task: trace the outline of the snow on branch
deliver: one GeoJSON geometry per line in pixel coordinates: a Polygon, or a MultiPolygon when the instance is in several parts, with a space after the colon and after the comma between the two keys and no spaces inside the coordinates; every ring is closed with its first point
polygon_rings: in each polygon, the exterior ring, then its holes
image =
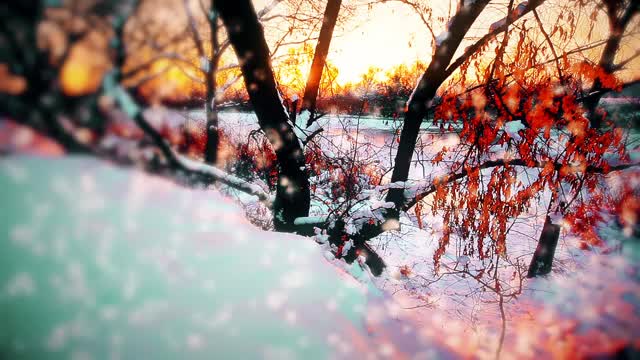
{"type": "Polygon", "coordinates": [[[310,216],[306,217],[299,217],[294,220],[294,224],[297,226],[312,225],[319,226],[323,225],[327,223],[327,216],[310,216]]]}
{"type": "MultiPolygon", "coordinates": [[[[458,173],[440,176],[433,180],[429,186],[422,186],[422,191],[415,187],[407,190],[415,194],[411,199],[404,204],[402,210],[407,211],[423,198],[435,192],[438,185],[448,184],[464,178],[469,174],[467,170],[463,170],[458,173]]],[[[520,166],[532,168],[544,168],[546,163],[536,161],[530,162],[520,159],[513,159],[509,160],[501,159],[496,160],[488,160],[474,168],[481,169],[485,169],[502,166],[520,166]]],[[[607,168],[590,165],[584,170],[585,173],[598,174],[606,174],[612,172],[625,170],[634,167],[640,167],[640,163],[629,163],[625,164],[619,164],[610,166],[607,168]]],[[[559,163],[554,163],[554,170],[560,170],[563,165],[559,163]]]]}
{"type": "Polygon", "coordinates": [[[236,176],[230,174],[216,167],[200,162],[195,161],[184,156],[174,153],[174,154],[179,165],[179,170],[185,172],[189,175],[194,175],[198,177],[206,183],[217,181],[236,190],[255,196],[262,202],[270,206],[271,202],[271,198],[270,194],[266,192],[258,185],[249,182],[236,176]]]}
{"type": "Polygon", "coordinates": [[[184,156],[177,154],[158,131],[148,122],[140,108],[124,89],[119,85],[113,82],[115,81],[113,74],[109,74],[105,79],[106,87],[115,98],[118,103],[125,113],[133,119],[137,125],[161,152],[167,161],[167,167],[171,170],[180,172],[193,180],[203,183],[209,184],[217,181],[232,188],[245,193],[256,196],[262,202],[270,206],[272,197],[259,186],[248,182],[238,177],[229,174],[213,166],[191,160],[184,156]]]}
{"type": "Polygon", "coordinates": [[[282,0],[272,0],[269,4],[265,5],[265,7],[260,10],[257,14],[258,18],[261,19],[264,17],[274,9],[282,0]]]}
{"type": "MultiPolygon", "coordinates": [[[[294,131],[296,135],[304,148],[313,138],[325,130],[317,122],[313,121],[309,127],[304,128],[296,124],[291,124],[294,131]]],[[[303,124],[307,124],[310,114],[309,110],[304,110],[300,115],[298,123],[303,124]]]]}

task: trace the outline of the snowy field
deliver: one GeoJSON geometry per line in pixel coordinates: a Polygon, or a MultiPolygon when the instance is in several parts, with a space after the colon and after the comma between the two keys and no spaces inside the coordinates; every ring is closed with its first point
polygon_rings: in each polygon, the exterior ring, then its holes
{"type": "Polygon", "coordinates": [[[318,246],[311,240],[291,235],[262,232],[248,223],[238,206],[215,191],[188,190],[161,179],[117,167],[89,158],[48,159],[25,157],[13,157],[0,160],[0,192],[6,204],[12,204],[0,221],[3,241],[0,272],[2,325],[0,348],[10,358],[86,358],[100,354],[106,358],[149,359],[220,358],[350,358],[355,355],[385,357],[424,353],[423,359],[447,354],[443,347],[418,332],[411,322],[398,322],[398,313],[388,313],[394,305],[373,287],[368,277],[358,265],[337,267],[327,262],[318,246]]]}
{"type": "MultiPolygon", "coordinates": [[[[423,229],[418,228],[412,212],[402,219],[402,231],[383,234],[372,240],[373,247],[389,266],[382,277],[372,279],[377,287],[390,294],[405,308],[411,309],[418,319],[429,318],[424,309],[443,311],[448,319],[455,319],[464,324],[459,330],[471,339],[497,346],[496,334],[505,326],[504,332],[508,343],[521,335],[521,326],[532,326],[536,321],[535,313],[541,309],[531,309],[531,299],[546,295],[554,296],[547,282],[575,281],[587,273],[593,275],[591,262],[601,262],[606,268],[609,260],[625,262],[628,257],[634,261],[638,259],[633,243],[620,259],[598,258],[601,249],[592,248],[588,251],[580,250],[580,239],[563,232],[556,251],[553,274],[547,279],[523,280],[543,225],[546,206],[542,203],[533,206],[530,210],[514,221],[507,238],[507,258],[495,264],[498,286],[475,278],[488,265],[462,255],[462,248],[453,243],[442,258],[443,268],[438,275],[434,275],[433,258],[443,225],[440,216],[434,216],[427,210],[423,216],[423,229]]],[[[355,146],[360,146],[360,157],[377,160],[382,167],[389,168],[395,155],[396,139],[401,124],[401,120],[347,116],[327,116],[319,121],[324,130],[323,137],[318,140],[325,153],[334,156],[342,156],[355,146]]],[[[415,154],[409,178],[416,181],[432,178],[447,168],[434,168],[428,158],[443,147],[457,144],[457,136],[452,133],[441,134],[429,121],[422,124],[419,145],[423,150],[415,154]]],[[[244,113],[222,113],[220,123],[225,132],[241,141],[253,130],[258,129],[255,115],[244,113]]],[[[633,281],[634,307],[640,309],[640,293],[637,287],[637,275],[633,281]]],[[[192,112],[187,117],[193,121],[202,120],[202,113],[192,112]]],[[[317,216],[327,209],[316,205],[317,216]]],[[[594,316],[595,308],[587,306],[587,312],[594,316]]],[[[633,323],[633,333],[638,334],[640,328],[633,323]]],[[[621,238],[622,234],[609,234],[609,238],[621,238]]],[[[512,124],[510,131],[517,132],[517,124],[512,124]]],[[[639,154],[635,150],[630,156],[637,158],[639,154]]],[[[632,265],[627,271],[638,271],[632,265]]]]}
{"type": "MultiPolygon", "coordinates": [[[[555,270],[549,277],[523,281],[518,271],[527,266],[542,224],[535,208],[515,226],[508,239],[508,259],[498,266],[497,284],[476,279],[475,261],[459,255],[459,249],[452,245],[442,260],[444,269],[438,276],[433,273],[432,255],[437,246],[438,216],[425,216],[426,227],[419,229],[406,217],[401,232],[389,232],[373,239],[373,246],[389,265],[381,277],[373,277],[357,263],[347,266],[309,238],[261,231],[249,223],[238,205],[215,190],[185,189],[166,180],[89,158],[64,158],[40,142],[37,149],[29,145],[28,129],[1,138],[4,142],[19,141],[31,154],[0,157],[0,192],[4,205],[0,226],[4,248],[0,256],[0,308],[4,325],[0,329],[0,352],[12,358],[91,358],[98,353],[108,358],[199,358],[223,357],[258,358],[493,358],[501,345],[501,359],[596,356],[622,351],[640,338],[640,282],[637,265],[638,252],[603,255],[577,249],[577,239],[562,235],[554,264],[555,270]],[[57,154],[55,158],[43,157],[42,153],[57,154]]],[[[376,119],[350,123],[365,131],[360,136],[389,141],[394,132],[376,119]]],[[[243,114],[227,117],[223,114],[220,125],[241,135],[257,126],[250,115],[243,114]]],[[[336,138],[344,122],[336,121],[336,138]]]]}

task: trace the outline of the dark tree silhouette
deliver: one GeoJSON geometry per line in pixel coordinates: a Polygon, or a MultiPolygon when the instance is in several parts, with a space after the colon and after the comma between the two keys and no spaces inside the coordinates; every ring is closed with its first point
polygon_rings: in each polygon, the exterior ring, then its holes
{"type": "Polygon", "coordinates": [[[270,62],[268,46],[265,39],[263,29],[250,0],[230,1],[215,1],[215,6],[226,27],[230,42],[240,62],[246,88],[261,128],[271,143],[277,155],[279,171],[276,198],[273,207],[275,227],[277,231],[295,231],[294,220],[299,217],[308,217],[310,202],[309,182],[301,143],[294,132],[287,113],[281,101],[270,62]]]}
{"type": "MultiPolygon", "coordinates": [[[[616,56],[619,52],[623,37],[629,24],[640,9],[640,1],[636,0],[625,1],[619,0],[602,0],[601,2],[605,10],[609,24],[609,35],[607,39],[599,61],[598,66],[604,74],[609,76],[619,69],[615,62],[616,56]]],[[[597,107],[602,97],[607,91],[607,87],[603,82],[602,77],[597,77],[585,102],[592,128],[599,128],[602,126],[603,116],[597,113],[597,107]]]]}
{"type": "Polygon", "coordinates": [[[307,81],[303,98],[301,111],[308,110],[310,113],[306,126],[310,126],[314,119],[316,108],[316,101],[319,93],[320,83],[325,65],[328,52],[340,9],[342,0],[328,0],[323,19],[309,75],[307,81]]]}

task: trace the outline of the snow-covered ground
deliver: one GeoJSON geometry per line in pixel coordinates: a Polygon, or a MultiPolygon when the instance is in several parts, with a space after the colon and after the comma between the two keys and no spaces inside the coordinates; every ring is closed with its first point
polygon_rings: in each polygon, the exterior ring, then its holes
{"type": "MultiPolygon", "coordinates": [[[[27,358],[99,355],[127,358],[226,357],[257,358],[362,358],[406,355],[410,358],[493,358],[504,334],[502,358],[578,357],[610,353],[632,346],[640,347],[640,277],[637,266],[626,253],[605,255],[577,250],[576,239],[562,236],[551,277],[520,282],[542,224],[535,208],[515,225],[507,241],[509,256],[497,265],[498,284],[478,277],[479,263],[460,254],[455,245],[443,256],[441,274],[434,275],[432,257],[437,245],[438,217],[424,215],[425,229],[418,229],[405,217],[401,232],[389,232],[374,239],[373,246],[389,265],[382,277],[373,278],[357,264],[349,266],[330,257],[326,250],[308,238],[259,231],[245,219],[239,206],[214,190],[184,189],[171,182],[88,158],[50,158],[11,156],[0,159],[0,193],[3,203],[0,231],[4,245],[0,258],[0,309],[4,325],[0,329],[0,351],[27,358]]],[[[21,131],[2,140],[26,145],[32,137],[21,131]]]]}
{"type": "Polygon", "coordinates": [[[214,190],[189,190],[166,180],[119,168],[92,158],[52,159],[16,156],[0,160],[0,192],[4,205],[0,226],[3,248],[0,257],[0,309],[3,324],[0,331],[0,350],[10,358],[245,358],[347,358],[372,356],[380,358],[423,353],[425,359],[447,355],[449,351],[418,331],[410,321],[400,322],[392,301],[373,287],[368,275],[357,264],[350,267],[328,262],[315,242],[308,238],[260,231],[247,222],[238,206],[214,190]]]}
{"type": "MultiPolygon", "coordinates": [[[[377,287],[390,294],[404,308],[411,309],[417,319],[429,318],[433,313],[423,312],[428,309],[444,313],[448,323],[455,319],[461,325],[458,330],[475,341],[477,346],[496,349],[503,326],[507,344],[522,337],[523,327],[533,334],[545,333],[543,328],[536,328],[538,317],[550,316],[547,310],[532,305],[534,299],[556,299],[574,296],[574,291],[564,294],[564,284],[572,284],[581,295],[569,308],[576,307],[568,318],[575,319],[584,314],[591,326],[606,328],[612,325],[612,333],[622,334],[620,329],[633,329],[631,339],[637,338],[640,332],[634,321],[622,321],[623,325],[607,322],[612,305],[605,310],[606,301],[587,303],[591,297],[583,287],[590,288],[584,282],[595,284],[623,284],[632,296],[620,301],[631,301],[636,310],[640,308],[637,269],[633,264],[635,244],[627,244],[624,255],[601,255],[598,247],[586,251],[580,249],[580,239],[563,232],[555,256],[553,274],[547,279],[528,280],[524,278],[544,221],[546,194],[543,201],[515,220],[507,237],[507,258],[482,262],[462,255],[462,250],[454,241],[444,254],[440,271],[436,276],[432,259],[441,233],[442,221],[439,215],[433,216],[428,210],[422,214],[424,227],[419,230],[414,214],[402,219],[402,231],[390,232],[373,239],[372,246],[382,257],[388,266],[384,274],[373,280],[377,287]],[[493,266],[493,276],[479,276],[493,266]],[[603,269],[593,280],[594,267],[603,269]],[[537,316],[538,311],[546,314],[537,316]]],[[[335,148],[346,150],[356,141],[369,147],[361,157],[375,157],[383,167],[389,168],[395,155],[395,138],[401,122],[387,119],[345,116],[328,116],[320,121],[327,137],[319,140],[325,153],[340,153],[335,148]]],[[[450,147],[458,143],[456,134],[440,135],[432,125],[424,123],[420,137],[425,156],[433,155],[444,146],[450,147]]],[[[221,124],[228,132],[242,137],[257,127],[254,114],[222,113],[221,124]]],[[[434,168],[428,160],[411,167],[410,180],[432,179],[441,169],[434,168]]],[[[517,132],[519,123],[515,122],[508,127],[509,131],[517,132]]],[[[569,309],[564,304],[555,316],[560,316],[569,309]]],[[[195,119],[199,116],[197,112],[190,115],[195,119]]],[[[623,238],[619,232],[612,237],[623,238]]],[[[429,323],[430,328],[438,325],[429,323]]],[[[527,175],[523,172],[523,182],[527,175]]]]}
{"type": "MultiPolygon", "coordinates": [[[[417,358],[492,357],[499,336],[489,317],[470,322],[445,311],[430,307],[405,309],[413,299],[393,298],[377,290],[371,277],[356,264],[349,267],[337,261],[327,262],[320,247],[309,239],[291,235],[261,232],[245,220],[239,207],[213,190],[192,190],[131,170],[121,169],[91,158],[52,159],[14,156],[0,160],[0,190],[5,208],[0,223],[3,239],[0,300],[3,323],[0,344],[4,354],[25,358],[102,358],[208,358],[213,354],[220,357],[264,358],[336,358],[397,357],[402,354],[417,358]]],[[[639,337],[638,271],[620,255],[599,259],[594,256],[586,260],[584,272],[530,282],[515,306],[507,308],[507,336],[503,358],[533,357],[558,351],[607,351],[639,337]],[[569,342],[558,348],[558,341],[569,342]]],[[[410,284],[410,280],[395,276],[395,285],[410,284]]],[[[478,306],[472,297],[459,307],[478,306]]]]}

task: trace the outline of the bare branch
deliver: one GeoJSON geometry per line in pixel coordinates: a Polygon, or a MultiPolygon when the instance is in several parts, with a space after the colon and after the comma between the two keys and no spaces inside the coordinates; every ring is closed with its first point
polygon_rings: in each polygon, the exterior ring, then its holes
{"type": "Polygon", "coordinates": [[[450,65],[448,67],[445,72],[445,76],[448,77],[483,46],[491,40],[497,35],[507,30],[508,26],[514,22],[520,19],[539,6],[543,4],[546,0],[533,0],[528,2],[525,6],[519,5],[517,10],[508,15],[505,22],[491,30],[473,44],[466,48],[463,54],[459,57],[450,65]]]}
{"type": "MultiPolygon", "coordinates": [[[[433,181],[431,185],[404,204],[403,211],[407,211],[415,205],[419,201],[425,197],[433,193],[437,190],[437,186],[454,182],[469,176],[468,170],[462,170],[461,172],[453,174],[442,176],[433,181]]],[[[477,169],[485,169],[504,166],[519,166],[531,168],[544,168],[545,164],[537,161],[529,162],[522,159],[512,159],[510,160],[500,159],[498,160],[490,160],[472,168],[477,169]]],[[[584,172],[594,174],[603,174],[611,172],[620,171],[635,167],[639,167],[640,163],[630,163],[611,166],[607,169],[591,165],[587,166],[584,172]]],[[[554,170],[560,170],[563,165],[559,163],[554,163],[554,170]]]]}
{"type": "Polygon", "coordinates": [[[557,54],[555,47],[549,35],[545,29],[543,24],[535,8],[533,11],[533,13],[539,28],[541,31],[554,57],[556,66],[558,72],[558,76],[562,84],[564,80],[560,64],[560,59],[557,54]]]}

